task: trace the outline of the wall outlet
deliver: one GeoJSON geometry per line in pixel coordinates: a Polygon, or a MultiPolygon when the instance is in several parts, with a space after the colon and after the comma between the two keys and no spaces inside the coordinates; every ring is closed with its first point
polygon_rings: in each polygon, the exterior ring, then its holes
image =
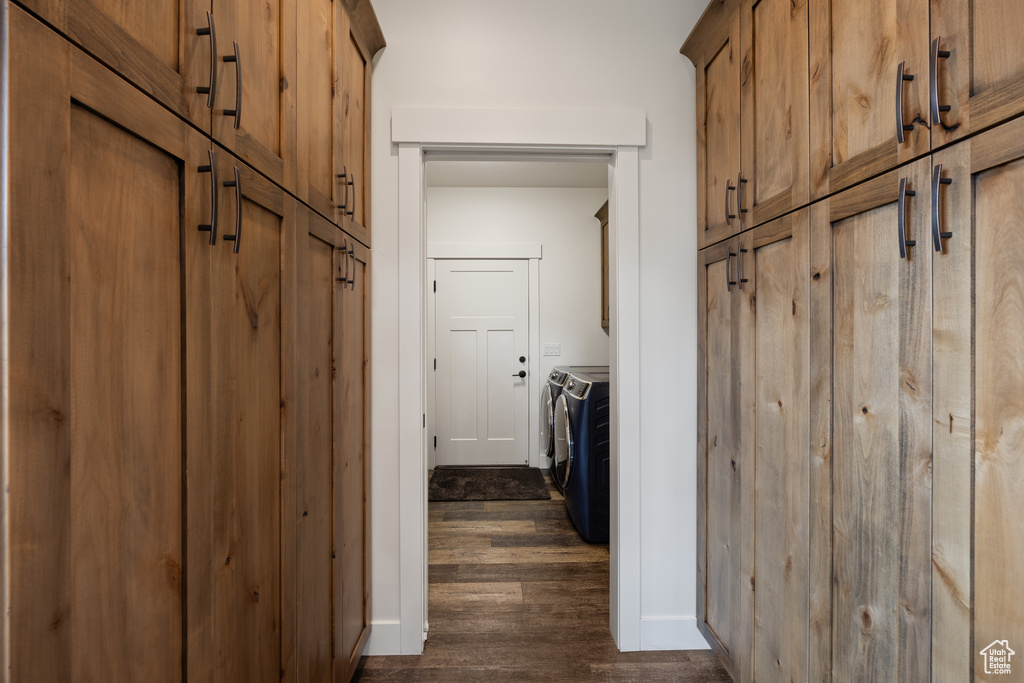
{"type": "Polygon", "coordinates": [[[543,343],[543,356],[560,356],[560,343],[543,343]]]}

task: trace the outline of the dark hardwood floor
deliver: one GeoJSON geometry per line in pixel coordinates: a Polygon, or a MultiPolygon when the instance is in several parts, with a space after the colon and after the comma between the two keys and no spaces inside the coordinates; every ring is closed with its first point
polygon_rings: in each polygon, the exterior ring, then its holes
{"type": "Polygon", "coordinates": [[[579,537],[566,513],[562,498],[548,479],[551,501],[453,502],[429,503],[429,636],[422,656],[363,657],[353,681],[669,681],[681,683],[731,680],[711,651],[640,652],[619,653],[609,631],[608,588],[608,545],[589,545],[579,537]]]}

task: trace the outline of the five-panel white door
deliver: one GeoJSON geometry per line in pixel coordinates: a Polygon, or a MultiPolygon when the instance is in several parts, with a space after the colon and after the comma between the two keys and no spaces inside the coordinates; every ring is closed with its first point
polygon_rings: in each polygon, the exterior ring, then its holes
{"type": "Polygon", "coordinates": [[[523,465],[528,464],[528,367],[529,313],[528,260],[437,260],[435,264],[436,284],[435,314],[436,356],[435,397],[437,438],[436,466],[523,465]]]}

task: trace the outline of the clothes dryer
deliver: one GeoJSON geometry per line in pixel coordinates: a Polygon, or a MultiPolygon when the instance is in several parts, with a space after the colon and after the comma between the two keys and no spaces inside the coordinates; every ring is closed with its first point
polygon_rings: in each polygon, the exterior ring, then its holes
{"type": "Polygon", "coordinates": [[[581,536],[588,542],[609,542],[610,498],[610,397],[609,376],[607,372],[576,373],[571,372],[555,406],[555,479],[560,483],[568,512],[581,536]]]}
{"type": "Polygon", "coordinates": [[[542,388],[541,407],[539,430],[541,456],[555,480],[556,486],[561,487],[554,475],[555,464],[554,457],[554,412],[556,403],[571,372],[580,373],[608,373],[610,366],[557,366],[549,373],[548,380],[542,388]]]}

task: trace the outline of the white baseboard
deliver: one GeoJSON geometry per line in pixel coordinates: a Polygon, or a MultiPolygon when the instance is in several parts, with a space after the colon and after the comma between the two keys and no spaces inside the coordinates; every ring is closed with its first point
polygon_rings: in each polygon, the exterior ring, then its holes
{"type": "Polygon", "coordinates": [[[373,621],[371,627],[371,633],[364,650],[363,655],[370,656],[398,655],[403,654],[401,650],[401,621],[373,621]]]}
{"type": "Polygon", "coordinates": [[[676,650],[709,649],[707,642],[697,628],[697,622],[695,617],[658,617],[658,618],[641,618],[640,649],[648,651],[661,650],[676,650]]]}

